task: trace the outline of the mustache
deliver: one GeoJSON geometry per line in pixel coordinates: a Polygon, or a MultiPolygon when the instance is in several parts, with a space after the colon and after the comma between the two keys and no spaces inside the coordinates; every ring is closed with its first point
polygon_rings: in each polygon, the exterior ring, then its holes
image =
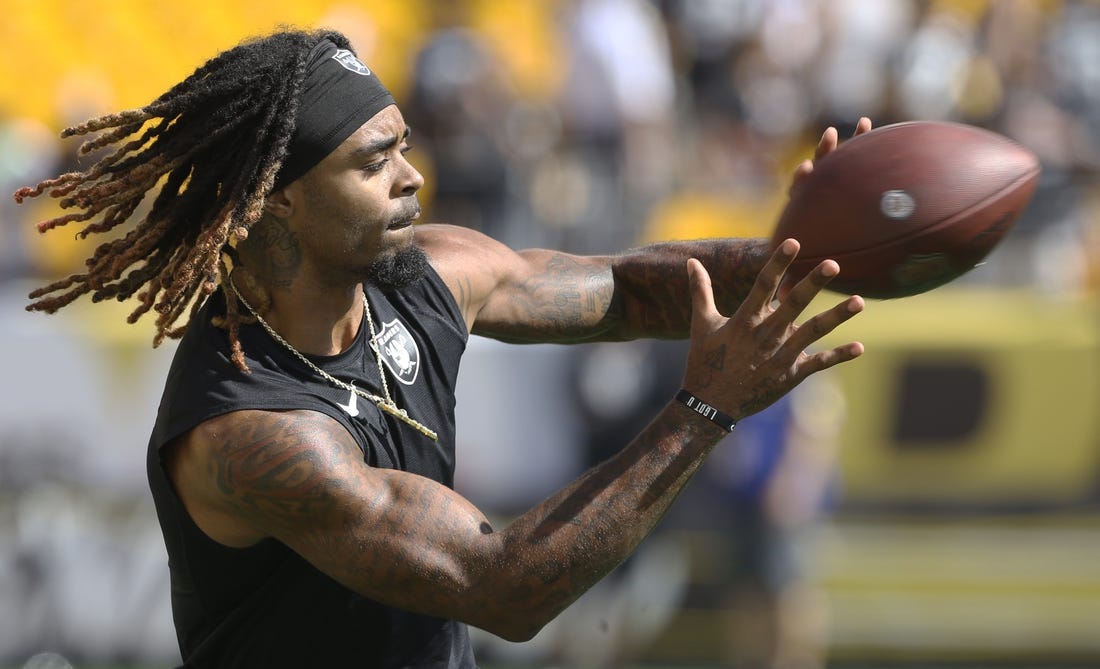
{"type": "Polygon", "coordinates": [[[410,224],[421,216],[421,208],[418,201],[414,197],[409,204],[404,206],[397,212],[393,215],[389,221],[389,226],[410,224]]]}

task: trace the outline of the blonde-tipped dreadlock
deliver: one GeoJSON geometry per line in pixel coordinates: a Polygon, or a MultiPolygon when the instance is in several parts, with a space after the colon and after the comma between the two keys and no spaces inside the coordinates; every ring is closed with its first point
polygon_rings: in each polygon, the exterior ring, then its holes
{"type": "MultiPolygon", "coordinates": [[[[147,215],[122,237],[100,245],[86,262],[87,273],[72,275],[31,292],[28,310],[53,313],[90,291],[93,302],[114,298],[122,302],[137,293],[140,303],[127,319],[131,324],[151,309],[157,313],[154,347],[166,338],[179,338],[197,311],[227,275],[222,253],[232,239],[243,240],[262,213],[263,203],[273,186],[291,140],[310,48],[326,37],[342,48],[351,48],[345,36],[334,32],[284,31],[243,43],[212,58],[182,82],[143,108],[102,116],[62,131],[62,138],[103,132],[80,147],[81,155],[116,145],[116,149],[83,172],[70,172],[15,192],[16,202],[45,193],[60,200],[60,207],[77,211],[38,223],[41,233],[74,222],[88,222],[77,236],[107,232],[128,221],[147,194],[163,181],[147,215]],[[190,303],[191,308],[183,325],[176,325],[190,303]]],[[[235,366],[247,371],[237,334],[241,319],[234,300],[230,300],[224,324],[229,331],[235,366]]]]}

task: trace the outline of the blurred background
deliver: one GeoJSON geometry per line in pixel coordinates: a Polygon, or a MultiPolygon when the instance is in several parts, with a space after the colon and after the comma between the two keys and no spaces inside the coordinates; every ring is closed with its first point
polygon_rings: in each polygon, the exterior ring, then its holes
{"type": "MultiPolygon", "coordinates": [[[[543,667],[684,666],[776,667],[907,666],[1100,666],[1100,42],[1100,2],[1044,0],[282,0],[209,2],[0,0],[0,195],[80,165],[76,142],[59,140],[60,129],[94,115],[144,105],[219,51],[282,24],[337,27],[393,91],[414,130],[412,160],[426,177],[423,219],[475,227],[510,244],[603,254],[657,240],[721,236],[767,237],[783,205],[789,174],[830,124],[847,137],[861,114],[881,124],[917,119],[962,121],[1007,134],[1040,155],[1044,170],[1035,201],[986,263],[947,287],[913,298],[875,303],[836,336],[868,345],[865,358],[807,383],[772,409],[744,423],[715,454],[640,551],[528,644],[512,644],[475,634],[485,666],[543,667]]],[[[18,206],[4,194],[0,207],[0,667],[171,666],[179,660],[170,618],[166,561],[143,470],[145,446],[173,346],[151,349],[152,327],[124,325],[127,305],[78,303],[53,317],[23,312],[30,289],[78,270],[95,245],[65,228],[40,237],[33,224],[55,214],[48,199],[18,206]]],[[[624,444],[677,388],[686,348],[678,342],[515,347],[473,337],[460,380],[458,489],[503,523],[624,444]]]]}

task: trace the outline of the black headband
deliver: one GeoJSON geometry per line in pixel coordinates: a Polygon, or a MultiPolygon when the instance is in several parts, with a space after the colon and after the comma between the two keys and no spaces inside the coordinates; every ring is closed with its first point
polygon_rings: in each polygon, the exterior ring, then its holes
{"type": "Polygon", "coordinates": [[[274,189],[278,190],[299,178],[330,153],[367,121],[384,108],[396,102],[374,73],[361,62],[351,51],[339,48],[328,38],[321,40],[311,51],[303,84],[295,127],[288,149],[288,154],[276,178],[274,189]]]}

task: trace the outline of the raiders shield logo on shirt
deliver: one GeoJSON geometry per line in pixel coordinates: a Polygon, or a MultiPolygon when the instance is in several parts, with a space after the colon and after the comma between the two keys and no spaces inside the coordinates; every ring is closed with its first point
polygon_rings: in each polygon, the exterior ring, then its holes
{"type": "Polygon", "coordinates": [[[410,385],[416,381],[419,368],[419,351],[415,341],[403,324],[397,319],[385,323],[372,344],[375,351],[381,358],[394,377],[403,384],[410,385]]]}

